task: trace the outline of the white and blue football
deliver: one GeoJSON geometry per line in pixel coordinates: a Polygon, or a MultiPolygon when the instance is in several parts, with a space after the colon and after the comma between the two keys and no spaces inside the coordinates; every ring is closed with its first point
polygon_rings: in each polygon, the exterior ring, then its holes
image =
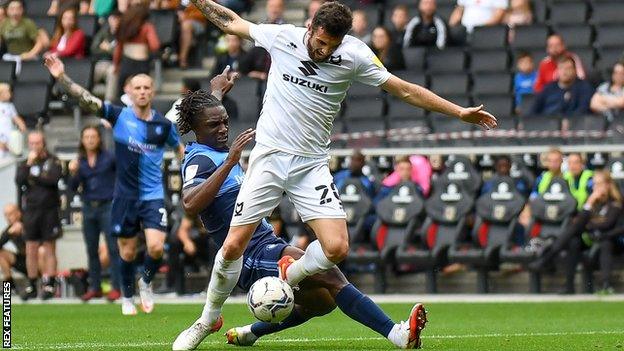
{"type": "Polygon", "coordinates": [[[294,306],[294,297],[292,289],[287,283],[276,277],[265,277],[256,281],[251,287],[248,293],[247,298],[248,306],[251,313],[260,321],[271,323],[278,323],[284,320],[291,312],[294,306]]]}

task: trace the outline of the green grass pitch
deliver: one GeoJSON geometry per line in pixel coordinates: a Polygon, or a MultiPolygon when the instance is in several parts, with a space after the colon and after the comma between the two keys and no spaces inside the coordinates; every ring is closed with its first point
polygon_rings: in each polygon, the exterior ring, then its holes
{"type": "MultiPolygon", "coordinates": [[[[551,303],[442,303],[428,304],[429,322],[423,333],[423,349],[428,350],[624,350],[624,302],[555,302],[551,303]]],[[[201,305],[157,305],[153,314],[122,317],[119,305],[12,305],[12,325],[13,349],[33,350],[170,350],[171,343],[180,331],[194,321],[201,311],[201,305]]],[[[392,344],[377,334],[346,317],[338,309],[329,315],[315,319],[299,327],[260,339],[251,350],[393,350],[392,344]]],[[[225,344],[224,332],[230,327],[243,325],[253,321],[245,305],[231,304],[224,307],[225,325],[218,334],[209,336],[200,346],[199,350],[236,350],[235,346],[225,344]]],[[[382,304],[382,308],[396,321],[407,318],[411,304],[382,304]]]]}

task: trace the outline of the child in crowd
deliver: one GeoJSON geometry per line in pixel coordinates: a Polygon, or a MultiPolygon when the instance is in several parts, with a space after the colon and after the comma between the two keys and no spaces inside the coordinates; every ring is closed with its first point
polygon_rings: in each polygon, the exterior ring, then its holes
{"type": "Polygon", "coordinates": [[[514,77],[514,89],[516,108],[518,109],[521,105],[523,95],[533,94],[535,92],[533,88],[537,77],[537,73],[533,59],[529,53],[520,53],[518,56],[516,65],[517,71],[514,77]]]}
{"type": "Polygon", "coordinates": [[[26,126],[22,118],[18,114],[11,100],[11,88],[9,84],[4,83],[0,83],[0,158],[8,155],[8,147],[11,137],[11,133],[13,129],[13,123],[17,126],[22,133],[26,131],[26,126]]]}

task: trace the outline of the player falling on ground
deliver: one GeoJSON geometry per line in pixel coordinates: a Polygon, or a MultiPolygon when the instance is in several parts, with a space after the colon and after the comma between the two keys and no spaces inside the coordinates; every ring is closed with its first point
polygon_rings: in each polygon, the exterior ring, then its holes
{"type": "Polygon", "coordinates": [[[142,228],[145,233],[147,250],[144,262],[144,270],[138,282],[142,310],[146,313],[151,313],[154,307],[154,301],[151,282],[160,265],[167,228],[167,214],[164,202],[164,194],[161,168],[165,145],[176,148],[181,159],[184,150],[176,130],[172,123],[150,107],[154,95],[152,78],[144,74],[135,75],[129,82],[129,94],[134,106],[124,108],[103,102],[88,91],[74,82],[65,73],[64,65],[58,57],[52,55],[45,58],[45,64],[54,78],[66,89],[68,93],[78,99],[83,108],[107,120],[113,127],[117,176],[111,214],[111,226],[113,235],[117,237],[121,259],[122,297],[122,315],[133,315],[137,313],[133,298],[135,291],[135,261],[138,242],[137,234],[142,228]]]}
{"type": "MultiPolygon", "coordinates": [[[[221,95],[217,92],[216,97],[205,91],[200,90],[186,95],[179,107],[178,125],[181,135],[193,130],[197,138],[197,143],[188,143],[182,168],[183,182],[183,203],[186,213],[193,216],[200,215],[201,220],[219,248],[227,235],[244,174],[239,162],[242,150],[254,137],[256,131],[249,129],[240,134],[228,149],[228,114],[219,99],[221,95]]],[[[420,333],[426,322],[425,308],[421,303],[414,306],[407,321],[396,324],[371,300],[348,282],[338,268],[334,266],[327,271],[307,277],[299,283],[299,289],[295,291],[295,306],[292,313],[283,322],[275,324],[260,322],[242,327],[230,329],[226,334],[228,343],[244,346],[252,346],[259,337],[299,325],[314,317],[329,313],[337,306],[349,317],[374,330],[400,348],[416,348],[420,346],[420,333]]],[[[278,276],[277,262],[282,257],[300,258],[303,254],[302,250],[288,245],[284,240],[276,237],[271,226],[263,219],[256,228],[243,256],[244,265],[237,285],[246,292],[256,280],[266,276],[278,276]]],[[[191,350],[199,345],[206,332],[194,330],[203,328],[204,324],[196,323],[193,327],[179,336],[173,344],[173,350],[191,350]]],[[[222,318],[210,329],[217,330],[222,326],[222,318]]]]}
{"type": "Polygon", "coordinates": [[[200,339],[217,330],[220,323],[222,306],[238,280],[244,263],[242,257],[247,245],[260,222],[278,205],[285,191],[303,220],[313,230],[318,240],[311,243],[298,261],[285,257],[279,261],[280,277],[294,287],[306,277],[330,269],[345,258],[349,250],[347,229],[344,212],[328,166],[328,147],[332,124],[349,87],[353,81],[380,87],[390,93],[415,106],[442,113],[488,128],[496,127],[496,119],[480,107],[464,108],[452,103],[417,85],[406,82],[390,74],[367,45],[346,33],[351,29],[352,15],[348,7],[336,2],[327,2],[320,7],[308,28],[300,28],[290,25],[256,25],[241,18],[232,11],[210,0],[191,0],[211,22],[226,33],[254,40],[256,44],[268,50],[272,60],[261,114],[257,126],[256,144],[249,158],[249,168],[237,199],[229,232],[221,249],[217,252],[207,293],[206,305],[201,317],[183,334],[192,339],[200,339]]]}

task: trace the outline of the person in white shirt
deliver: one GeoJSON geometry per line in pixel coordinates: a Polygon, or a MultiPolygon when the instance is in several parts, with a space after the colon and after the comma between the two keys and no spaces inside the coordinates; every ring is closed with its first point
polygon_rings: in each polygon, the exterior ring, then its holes
{"type": "Polygon", "coordinates": [[[379,87],[412,105],[445,114],[487,129],[497,127],[496,118],[484,110],[482,106],[464,108],[444,99],[423,87],[404,81],[388,72],[366,44],[353,36],[347,35],[352,26],[352,15],[349,8],[337,2],[327,2],[320,7],[308,29],[289,25],[254,24],[241,18],[233,12],[215,2],[207,0],[191,0],[211,22],[226,33],[253,40],[268,51],[272,59],[262,111],[257,124],[256,145],[250,154],[248,168],[238,196],[229,231],[221,249],[217,252],[207,293],[207,300],[201,317],[178,337],[189,340],[189,349],[196,347],[206,336],[217,331],[222,323],[221,307],[238,281],[243,264],[242,256],[253,234],[261,220],[269,215],[280,202],[285,191],[304,221],[319,238],[310,244],[301,258],[295,262],[290,256],[283,256],[277,263],[281,278],[293,287],[307,277],[332,268],[347,256],[349,248],[345,214],[328,166],[328,148],[333,121],[353,81],[379,87]]]}
{"type": "Polygon", "coordinates": [[[26,132],[26,126],[23,119],[18,114],[14,105],[11,101],[11,89],[9,84],[5,83],[0,83],[0,159],[8,154],[8,146],[11,139],[11,134],[13,130],[13,124],[15,124],[22,133],[26,132]]]}
{"type": "Polygon", "coordinates": [[[508,0],[458,0],[457,5],[450,17],[449,24],[452,27],[456,26],[460,24],[466,27],[467,33],[472,33],[474,27],[481,26],[491,26],[501,24],[504,17],[505,12],[509,5],[508,0]]]}

